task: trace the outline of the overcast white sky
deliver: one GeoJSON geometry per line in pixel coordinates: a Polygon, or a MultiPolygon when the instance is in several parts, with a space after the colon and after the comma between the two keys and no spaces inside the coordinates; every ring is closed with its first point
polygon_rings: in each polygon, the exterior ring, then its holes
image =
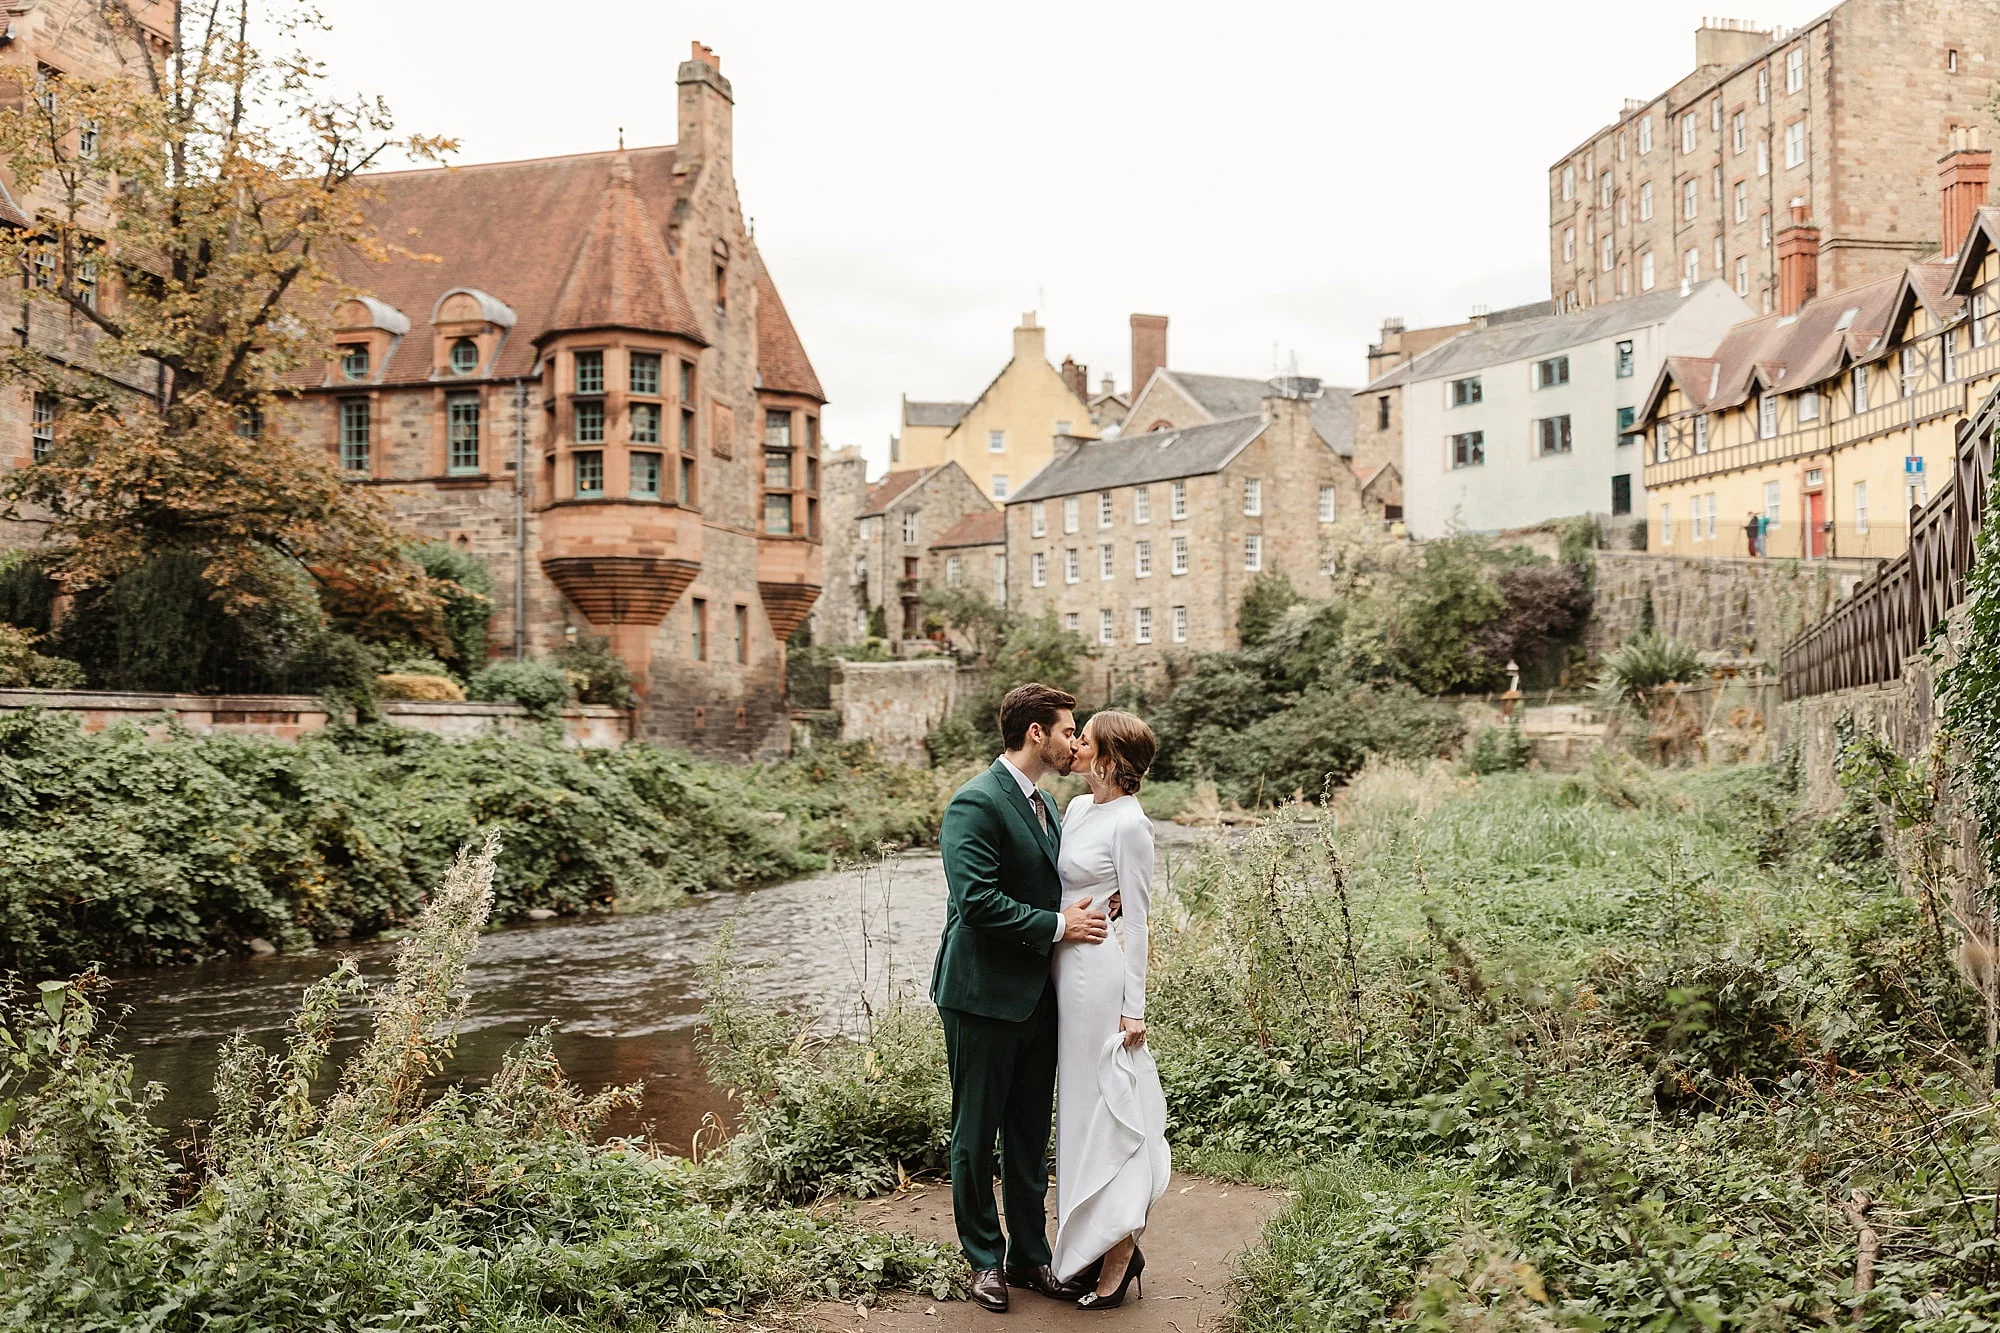
{"type": "MultiPolygon", "coordinates": [[[[1545,168],[1616,114],[1626,96],[1652,96],[1692,67],[1694,27],[1718,0],[1536,0],[1337,3],[1027,0],[1008,3],[758,0],[725,3],[331,0],[324,57],[338,87],[384,95],[406,128],[458,137],[464,163],[610,148],[621,125],[634,146],[675,139],[675,70],[696,38],[714,47],[736,91],[735,172],[764,254],[829,395],[828,441],[860,444],[880,471],[900,396],[971,398],[1004,362],[1020,312],[1038,309],[1054,363],[1067,354],[1128,384],[1130,311],[1169,314],[1171,365],[1204,372],[1265,376],[1295,352],[1301,372],[1352,385],[1384,315],[1430,324],[1547,296],[1545,168]]],[[[1830,0],[1765,0],[1743,17],[1796,27],[1830,0]]]]}

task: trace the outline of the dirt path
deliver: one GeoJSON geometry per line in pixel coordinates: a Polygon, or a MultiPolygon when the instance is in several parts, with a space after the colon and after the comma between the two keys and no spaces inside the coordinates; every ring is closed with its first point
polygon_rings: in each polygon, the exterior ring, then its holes
{"type": "MultiPolygon", "coordinates": [[[[1100,1333],[1196,1333],[1212,1326],[1228,1306],[1227,1284],[1237,1255],[1258,1238],[1263,1223],[1284,1201],[1280,1192],[1178,1175],[1152,1214],[1143,1244],[1148,1258],[1141,1299],[1114,1311],[1086,1312],[1021,1289],[1012,1291],[1010,1312],[996,1316],[965,1300],[900,1299],[862,1314],[853,1306],[825,1303],[809,1311],[811,1325],[828,1333],[1063,1333],[1087,1329],[1100,1333]]],[[[946,1242],[954,1239],[949,1193],[944,1186],[931,1186],[911,1193],[858,1205],[855,1219],[869,1226],[946,1242]]]]}

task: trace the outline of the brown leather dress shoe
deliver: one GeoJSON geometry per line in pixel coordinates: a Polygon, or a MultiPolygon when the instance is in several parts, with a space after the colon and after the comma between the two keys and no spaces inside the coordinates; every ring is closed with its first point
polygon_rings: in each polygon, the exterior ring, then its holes
{"type": "Polygon", "coordinates": [[[985,1309],[997,1313],[1007,1312],[1009,1305],[1008,1285],[1002,1270],[998,1269],[975,1270],[971,1276],[969,1291],[970,1298],[985,1309]]]}
{"type": "Polygon", "coordinates": [[[1053,1300],[1074,1302],[1092,1287],[1080,1278],[1068,1283],[1061,1282],[1049,1264],[1031,1266],[1012,1263],[1005,1268],[1005,1277],[1008,1285],[1029,1288],[1053,1300]]]}

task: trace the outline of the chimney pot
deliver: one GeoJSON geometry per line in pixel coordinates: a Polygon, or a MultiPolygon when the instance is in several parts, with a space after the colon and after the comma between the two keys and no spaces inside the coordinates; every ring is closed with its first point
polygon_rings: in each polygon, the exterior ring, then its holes
{"type": "Polygon", "coordinates": [[[1167,362],[1167,315],[1135,314],[1130,315],[1132,379],[1132,391],[1135,396],[1143,391],[1155,371],[1164,368],[1167,362]]]}
{"type": "Polygon", "coordinates": [[[1941,247],[1947,254],[1956,254],[1969,234],[1977,210],[1986,203],[1991,164],[1991,151],[1981,148],[1977,127],[1953,128],[1950,133],[1948,151],[1939,160],[1940,234],[1941,247]]]}

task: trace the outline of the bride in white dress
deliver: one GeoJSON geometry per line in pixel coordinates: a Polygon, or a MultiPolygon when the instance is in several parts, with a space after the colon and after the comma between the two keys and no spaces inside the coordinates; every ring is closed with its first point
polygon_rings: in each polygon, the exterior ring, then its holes
{"type": "Polygon", "coordinates": [[[1096,943],[1058,943],[1051,957],[1058,1013],[1057,1196],[1058,1228],[1052,1265],[1060,1280],[1073,1281],[1102,1259],[1095,1290],[1077,1302],[1082,1308],[1112,1308],[1122,1303],[1127,1285],[1143,1272],[1144,1254],[1136,1247],[1150,1209],[1166,1190],[1171,1165],[1164,1134],[1165,1104],[1155,1063],[1145,1044],[1145,991],[1154,850],[1151,824],[1135,796],[1158,745],[1149,727],[1132,714],[1108,711],[1093,715],[1077,742],[1073,771],[1085,774],[1092,791],[1072,800],[1064,815],[1058,865],[1064,906],[1081,901],[1104,910],[1115,893],[1122,903],[1121,930],[1096,943]]]}

